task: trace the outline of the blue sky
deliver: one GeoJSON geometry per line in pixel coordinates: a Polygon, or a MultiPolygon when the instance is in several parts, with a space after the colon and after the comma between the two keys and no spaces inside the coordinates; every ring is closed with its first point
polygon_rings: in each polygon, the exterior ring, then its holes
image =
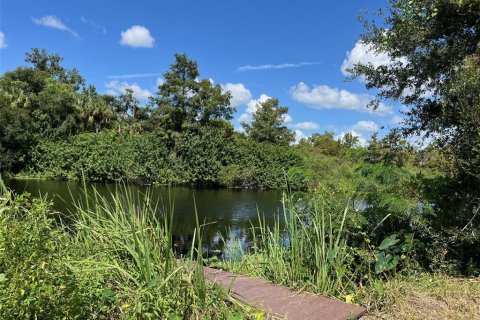
{"type": "Polygon", "coordinates": [[[173,61],[173,53],[185,53],[198,62],[202,78],[209,78],[232,92],[237,111],[233,124],[238,128],[240,119],[248,121],[255,110],[255,102],[270,97],[277,97],[282,105],[289,106],[289,116],[285,119],[288,126],[297,131],[298,137],[307,136],[314,132],[334,131],[337,136],[350,130],[367,140],[373,131],[380,129],[381,133],[399,123],[398,110],[385,103],[376,113],[364,108],[373,92],[366,92],[362,80],[346,83],[344,68],[355,61],[370,61],[375,64],[388,63],[388,57],[371,53],[364,45],[357,43],[363,27],[356,19],[362,9],[376,9],[385,5],[386,1],[361,1],[355,0],[333,1],[191,1],[50,1],[0,0],[0,74],[24,64],[24,53],[35,47],[43,48],[52,53],[58,53],[65,58],[64,66],[78,68],[83,76],[101,92],[118,93],[127,87],[133,88],[140,99],[156,91],[156,84],[162,80],[161,76],[173,61]]]}

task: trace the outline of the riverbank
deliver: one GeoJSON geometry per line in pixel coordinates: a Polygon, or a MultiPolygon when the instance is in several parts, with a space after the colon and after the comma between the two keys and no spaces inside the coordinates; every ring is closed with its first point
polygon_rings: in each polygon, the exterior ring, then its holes
{"type": "Polygon", "coordinates": [[[79,319],[168,319],[202,318],[221,319],[254,318],[254,313],[230,300],[224,291],[204,280],[201,260],[193,258],[196,251],[201,257],[201,231],[198,223],[195,241],[192,245],[191,256],[182,258],[196,263],[178,263],[172,249],[172,239],[168,215],[160,220],[147,202],[142,206],[131,206],[126,193],[123,198],[116,197],[113,204],[104,198],[98,197],[92,208],[87,200],[84,207],[78,202],[75,219],[66,226],[55,218],[59,215],[49,208],[48,202],[26,195],[19,195],[3,190],[0,197],[0,289],[0,319],[38,318],[43,319],[74,318],[79,319]]]}
{"type": "Polygon", "coordinates": [[[370,310],[366,319],[415,319],[417,310],[424,319],[444,318],[469,319],[479,316],[477,292],[480,288],[480,282],[473,280],[449,278],[440,274],[427,274],[409,266],[409,257],[399,257],[401,262],[394,269],[380,263],[378,250],[401,254],[393,248],[404,246],[389,238],[373,251],[362,251],[361,243],[355,243],[351,236],[359,231],[355,226],[356,212],[350,203],[326,190],[320,190],[304,198],[285,197],[283,209],[271,225],[259,214],[259,225],[250,229],[253,248],[245,248],[231,238],[224,248],[229,251],[228,259],[205,258],[204,245],[205,227],[196,213],[193,230],[193,239],[188,252],[180,256],[172,240],[172,223],[177,215],[174,210],[158,211],[151,197],[145,196],[139,205],[132,202],[140,193],[126,190],[106,197],[93,190],[84,195],[86,201],[74,201],[75,218],[67,225],[62,223],[58,212],[52,211],[47,201],[26,195],[15,194],[4,190],[0,199],[0,255],[0,286],[4,294],[0,298],[0,317],[8,319],[36,316],[40,318],[74,317],[81,319],[103,318],[116,319],[150,318],[179,319],[207,318],[214,319],[264,319],[265,315],[232,300],[224,291],[206,282],[203,276],[203,264],[218,266],[301,290],[327,295],[340,300],[365,306],[370,310]],[[187,259],[189,263],[178,263],[178,259],[187,259]],[[25,277],[33,280],[25,283],[25,277]],[[436,309],[428,314],[428,308],[436,309]]]}
{"type": "Polygon", "coordinates": [[[286,189],[288,180],[290,188],[305,189],[305,165],[300,154],[294,148],[268,143],[260,143],[226,135],[222,130],[213,128],[189,129],[177,138],[168,138],[152,133],[142,133],[120,134],[116,132],[84,133],[57,141],[43,140],[29,151],[29,160],[20,172],[20,176],[29,177],[39,177],[56,180],[85,180],[93,182],[106,182],[119,181],[144,185],[152,184],[169,185],[181,185],[257,189],[286,189]]]}

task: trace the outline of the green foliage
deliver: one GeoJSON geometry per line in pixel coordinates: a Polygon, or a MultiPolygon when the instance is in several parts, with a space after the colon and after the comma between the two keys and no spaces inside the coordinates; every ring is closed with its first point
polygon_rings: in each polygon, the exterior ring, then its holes
{"type": "Polygon", "coordinates": [[[283,201],[283,211],[277,215],[274,226],[268,226],[259,214],[258,227],[252,227],[252,234],[255,239],[251,253],[245,255],[243,262],[230,264],[230,268],[240,272],[244,272],[263,277],[273,282],[297,288],[305,288],[311,291],[344,298],[356,286],[355,281],[357,274],[362,268],[359,266],[354,267],[354,251],[350,245],[349,235],[357,231],[356,224],[357,215],[349,198],[345,199],[346,193],[336,194],[324,188],[313,192],[306,197],[284,196],[283,201]]]}
{"type": "Polygon", "coordinates": [[[299,144],[299,148],[308,149],[314,149],[315,153],[319,153],[323,155],[330,156],[339,156],[343,154],[344,149],[340,141],[334,139],[334,136],[332,132],[325,131],[323,134],[319,133],[314,133],[307,139],[302,139],[299,144]]]}
{"type": "Polygon", "coordinates": [[[157,182],[164,183],[174,180],[165,140],[153,134],[121,134],[104,132],[99,134],[88,133],[75,136],[69,141],[42,141],[31,152],[32,159],[31,165],[27,170],[47,178],[60,179],[80,179],[84,178],[93,181],[125,181],[141,183],[157,182]]]}
{"type": "Polygon", "coordinates": [[[198,70],[197,62],[188,58],[186,54],[175,54],[175,63],[170,66],[170,70],[164,74],[165,82],[159,86],[157,96],[151,98],[152,103],[158,106],[151,115],[163,130],[169,130],[178,132],[182,131],[183,126],[199,122],[203,125],[207,125],[219,121],[231,119],[235,110],[230,104],[230,93],[223,93],[220,84],[215,85],[208,79],[198,80],[200,74],[198,70]]]}
{"type": "Polygon", "coordinates": [[[40,199],[29,198],[28,194],[17,196],[7,193],[0,197],[0,274],[3,279],[0,283],[0,319],[25,319],[36,318],[40,319],[85,318],[87,314],[91,314],[94,318],[101,318],[110,308],[101,297],[99,293],[102,288],[98,275],[89,272],[77,273],[71,267],[70,262],[75,259],[76,253],[71,240],[66,232],[55,226],[55,222],[46,202],[40,199]]]}
{"type": "Polygon", "coordinates": [[[375,273],[384,273],[388,271],[395,271],[397,267],[401,260],[406,258],[402,255],[411,252],[412,246],[413,236],[408,236],[405,242],[402,246],[397,245],[401,240],[397,238],[397,234],[392,234],[383,240],[375,251],[375,273]]]}
{"type": "Polygon", "coordinates": [[[374,134],[369,142],[365,155],[365,161],[371,163],[382,163],[388,166],[394,166],[401,167],[407,164],[412,158],[414,152],[413,147],[395,130],[394,129],[379,141],[377,139],[377,134],[374,134]]]}
{"type": "Polygon", "coordinates": [[[230,161],[231,153],[230,149],[233,142],[232,137],[221,128],[209,127],[202,127],[198,129],[191,128],[183,132],[176,140],[173,152],[170,156],[177,176],[180,183],[191,183],[197,185],[214,185],[218,184],[219,179],[218,175],[222,167],[230,161]]]}
{"type": "Polygon", "coordinates": [[[253,115],[253,120],[251,124],[241,123],[248,137],[257,142],[268,142],[287,146],[294,141],[294,133],[282,124],[285,122],[283,116],[288,113],[288,108],[279,106],[279,102],[278,99],[271,98],[263,102],[258,103],[256,112],[253,115]]]}
{"type": "Polygon", "coordinates": [[[326,132],[322,134],[315,133],[307,139],[302,139],[295,147],[302,156],[305,167],[304,173],[308,187],[313,189],[320,185],[326,185],[334,188],[338,187],[339,182],[349,184],[353,184],[352,179],[355,175],[354,170],[357,161],[353,155],[361,151],[361,149],[350,148],[346,145],[334,139],[332,132],[326,132]]]}
{"type": "Polygon", "coordinates": [[[300,154],[288,147],[269,143],[261,143],[239,138],[235,140],[231,150],[230,161],[220,171],[219,182],[228,187],[235,187],[255,189],[277,189],[286,188],[287,176],[291,170],[296,167],[298,168],[294,178],[294,171],[290,172],[292,176],[295,180],[293,188],[297,189],[301,189],[305,188],[303,173],[302,168],[304,167],[300,154]]]}
{"type": "Polygon", "coordinates": [[[75,106],[77,124],[79,131],[87,131],[98,133],[103,129],[107,128],[113,117],[114,112],[112,106],[108,104],[114,101],[108,96],[103,96],[98,94],[94,86],[89,86],[77,95],[77,100],[75,106]]]}
{"type": "Polygon", "coordinates": [[[41,142],[31,150],[31,162],[25,173],[51,179],[73,179],[80,180],[84,178],[91,181],[125,181],[139,183],[169,183],[190,184],[198,186],[214,186],[221,185],[234,188],[271,189],[286,188],[286,181],[289,180],[291,189],[303,189],[306,185],[306,175],[300,155],[293,150],[277,145],[253,142],[243,139],[235,139],[222,128],[212,127],[192,127],[175,137],[173,148],[169,150],[170,138],[146,133],[133,133],[119,134],[114,132],[88,133],[77,135],[69,140],[55,142],[47,140],[41,142]]]}
{"type": "MultiPolygon", "coordinates": [[[[250,312],[235,305],[227,305],[225,292],[204,281],[201,260],[195,261],[193,257],[177,261],[172,250],[170,222],[174,215],[173,211],[161,213],[148,195],[125,193],[112,194],[107,199],[96,193],[85,195],[85,201],[77,204],[73,214],[74,219],[68,225],[58,224],[54,218],[59,218],[49,208],[49,204],[41,199],[30,198],[27,194],[18,196],[2,191],[0,205],[0,319],[164,319],[171,318],[192,319],[205,318],[224,319],[241,314],[248,318],[250,312]],[[132,199],[139,196],[143,200],[134,205],[132,199]]],[[[201,240],[201,229],[197,223],[196,233],[201,240]]]]}
{"type": "Polygon", "coordinates": [[[448,211],[448,216],[458,225],[473,218],[471,226],[473,231],[478,227],[480,220],[473,215],[480,199],[479,127],[480,115],[480,102],[478,93],[480,81],[479,62],[480,49],[478,45],[479,33],[478,22],[480,15],[478,1],[424,0],[415,1],[405,0],[391,0],[387,11],[379,17],[384,21],[370,23],[365,21],[366,32],[362,38],[363,43],[371,47],[373,51],[389,55],[393,62],[382,66],[359,64],[351,69],[354,78],[360,76],[365,79],[367,88],[378,88],[377,100],[386,99],[399,100],[405,107],[406,122],[402,130],[405,134],[417,134],[422,133],[433,138],[450,164],[444,174],[445,181],[450,180],[450,186],[443,191],[447,199],[436,199],[437,215],[448,211]]]}

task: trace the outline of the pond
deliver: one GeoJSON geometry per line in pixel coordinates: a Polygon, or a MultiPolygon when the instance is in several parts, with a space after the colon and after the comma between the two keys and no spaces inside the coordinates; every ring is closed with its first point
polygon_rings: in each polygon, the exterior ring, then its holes
{"type": "MultiPolygon", "coordinates": [[[[130,191],[145,193],[149,192],[153,200],[168,205],[169,195],[174,201],[173,238],[177,253],[186,254],[191,245],[195,223],[195,200],[200,222],[206,224],[203,231],[204,250],[207,254],[221,256],[225,249],[225,246],[240,245],[245,249],[252,240],[249,230],[252,226],[257,224],[258,212],[265,217],[267,224],[273,224],[275,214],[280,212],[282,193],[278,191],[263,191],[220,189],[196,189],[185,187],[144,186],[94,183],[87,183],[87,190],[96,189],[101,195],[108,196],[118,188],[126,188],[130,191]]],[[[68,181],[28,180],[7,179],[5,183],[7,187],[18,193],[26,191],[35,196],[43,196],[52,200],[54,209],[68,215],[73,208],[73,202],[78,201],[83,195],[83,183],[68,181]]]]}

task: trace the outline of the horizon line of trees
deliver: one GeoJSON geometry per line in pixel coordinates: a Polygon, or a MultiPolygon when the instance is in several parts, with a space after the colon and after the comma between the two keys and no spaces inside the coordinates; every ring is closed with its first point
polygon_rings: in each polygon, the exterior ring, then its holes
{"type": "MultiPolygon", "coordinates": [[[[42,140],[63,139],[87,132],[99,133],[105,130],[113,130],[119,133],[130,133],[151,132],[174,139],[184,131],[202,127],[220,128],[228,136],[239,136],[258,142],[264,142],[287,146],[295,142],[295,133],[284,125],[283,117],[288,113],[288,107],[281,106],[278,99],[270,98],[263,102],[259,102],[251,123],[242,122],[243,133],[235,131],[230,123],[236,110],[230,103],[231,97],[230,91],[224,92],[219,84],[215,85],[208,79],[200,79],[197,62],[188,58],[187,54],[175,54],[175,61],[164,75],[165,81],[159,85],[156,94],[148,99],[147,103],[142,105],[132,89],[127,88],[118,96],[98,93],[94,85],[88,85],[77,69],[66,69],[61,65],[63,58],[57,54],[49,54],[46,50],[35,48],[26,54],[25,61],[33,67],[19,67],[13,71],[9,71],[0,77],[0,168],[0,172],[10,171],[15,173],[21,171],[29,161],[28,151],[42,140]]],[[[352,133],[348,133],[339,141],[348,148],[359,146],[359,140],[352,133]]],[[[323,134],[330,137],[330,131],[323,134]]]]}

